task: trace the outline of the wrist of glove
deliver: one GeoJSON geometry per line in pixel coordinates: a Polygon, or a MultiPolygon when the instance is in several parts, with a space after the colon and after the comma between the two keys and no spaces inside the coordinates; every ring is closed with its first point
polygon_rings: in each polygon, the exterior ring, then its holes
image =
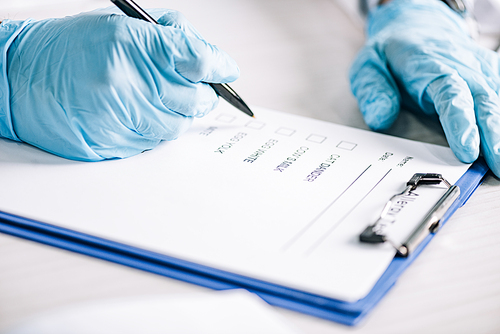
{"type": "Polygon", "coordinates": [[[218,100],[216,93],[206,82],[231,82],[239,76],[239,71],[234,61],[224,52],[206,42],[191,24],[179,12],[164,10],[155,10],[149,13],[159,21],[157,25],[104,10],[85,13],[72,17],[45,20],[32,23],[25,27],[10,46],[7,56],[7,75],[10,92],[9,102],[11,127],[18,139],[58,155],[72,159],[88,161],[128,157],[153,148],[161,141],[175,139],[188,128],[194,117],[201,117],[216,107],[218,100]]]}
{"type": "Polygon", "coordinates": [[[469,36],[464,20],[441,1],[431,0],[395,0],[374,10],[370,15],[368,25],[368,40],[366,46],[361,50],[353,64],[350,73],[351,89],[358,101],[359,107],[367,124],[374,130],[383,130],[389,128],[396,119],[401,106],[430,115],[437,114],[441,123],[451,149],[460,160],[467,163],[474,161],[481,151],[490,167],[496,175],[500,177],[500,102],[498,94],[500,88],[499,59],[496,53],[478,46],[469,36]]]}

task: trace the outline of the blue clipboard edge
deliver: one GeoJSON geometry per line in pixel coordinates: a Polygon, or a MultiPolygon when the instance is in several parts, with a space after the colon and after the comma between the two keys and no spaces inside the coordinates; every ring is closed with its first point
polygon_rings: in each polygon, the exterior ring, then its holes
{"type": "MultiPolygon", "coordinates": [[[[395,283],[401,274],[423,250],[433,237],[431,233],[408,258],[395,258],[367,296],[360,300],[353,303],[349,303],[301,291],[216,269],[153,252],[148,251],[100,238],[14,215],[0,211],[0,232],[82,254],[91,256],[157,274],[218,290],[237,288],[243,288],[255,293],[270,304],[348,325],[355,325],[374,307],[395,283]]],[[[456,184],[460,187],[461,193],[459,198],[448,211],[442,220],[443,225],[458,208],[464,205],[475,190],[481,183],[488,170],[486,163],[481,159],[474,163],[456,184]]]]}

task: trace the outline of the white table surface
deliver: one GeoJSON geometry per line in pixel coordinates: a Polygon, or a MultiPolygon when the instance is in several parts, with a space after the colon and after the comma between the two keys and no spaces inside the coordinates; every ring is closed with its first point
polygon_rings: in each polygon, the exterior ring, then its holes
{"type": "MultiPolygon", "coordinates": [[[[366,129],[349,89],[347,74],[350,63],[364,41],[362,27],[355,23],[331,0],[169,0],[141,0],[142,7],[166,7],[180,10],[199,29],[206,39],[228,52],[240,64],[241,78],[232,85],[248,103],[366,129]]],[[[396,285],[360,325],[353,328],[275,307],[289,322],[305,333],[500,333],[500,180],[490,175],[465,206],[459,210],[437,235],[426,249],[401,277],[396,285]]],[[[204,288],[85,256],[0,234],[0,331],[41,311],[83,302],[117,297],[206,292],[204,288]]],[[[0,17],[14,19],[59,17],[110,5],[107,0],[0,0],[0,17]]],[[[446,143],[441,130],[435,123],[419,120],[409,113],[403,113],[390,133],[396,135],[441,144],[446,143]]]]}

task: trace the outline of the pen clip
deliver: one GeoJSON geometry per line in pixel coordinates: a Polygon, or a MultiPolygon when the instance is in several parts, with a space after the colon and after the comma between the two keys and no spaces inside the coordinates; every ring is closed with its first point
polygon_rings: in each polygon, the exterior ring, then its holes
{"type": "Polygon", "coordinates": [[[379,219],[373,224],[367,227],[359,236],[361,242],[375,244],[387,242],[391,244],[397,251],[397,256],[407,257],[425,238],[430,233],[435,233],[439,230],[441,218],[460,195],[460,188],[455,185],[451,185],[441,174],[427,173],[415,173],[412,177],[406,184],[404,191],[393,196],[387,203],[382,211],[379,219]],[[444,182],[448,189],[441,197],[418,225],[411,232],[402,243],[395,242],[389,238],[384,231],[386,227],[395,222],[387,217],[389,211],[393,205],[403,198],[410,196],[415,189],[421,185],[436,185],[444,182]]]}

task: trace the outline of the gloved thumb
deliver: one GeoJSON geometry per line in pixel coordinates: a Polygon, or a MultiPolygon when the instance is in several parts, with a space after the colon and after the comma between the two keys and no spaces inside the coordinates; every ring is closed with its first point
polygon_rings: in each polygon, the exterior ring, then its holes
{"type": "Polygon", "coordinates": [[[349,75],[351,86],[351,90],[358,102],[359,108],[367,125],[373,130],[379,131],[388,129],[394,122],[399,114],[401,97],[395,81],[388,69],[386,59],[377,52],[375,44],[369,44],[360,51],[351,67],[349,75]]]}

